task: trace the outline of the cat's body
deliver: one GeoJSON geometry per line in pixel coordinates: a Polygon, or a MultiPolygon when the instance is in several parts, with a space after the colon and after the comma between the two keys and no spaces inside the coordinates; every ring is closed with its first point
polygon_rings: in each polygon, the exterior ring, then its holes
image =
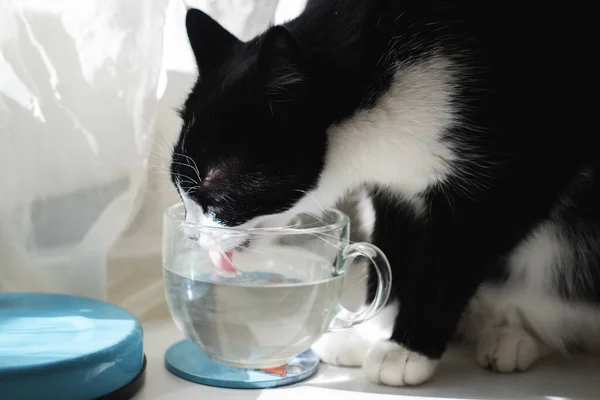
{"type": "Polygon", "coordinates": [[[570,20],[563,10],[510,11],[505,3],[497,5],[484,2],[422,2],[325,0],[310,2],[302,16],[250,42],[240,43],[199,10],[188,11],[188,32],[201,77],[183,108],[184,129],[174,151],[173,180],[185,200],[188,220],[226,226],[255,226],[281,223],[298,211],[317,211],[362,186],[370,191],[375,215],[371,238],[387,255],[393,268],[395,317],[390,340],[351,346],[332,345],[333,335],[319,347],[323,359],[346,365],[364,364],[369,379],[389,385],[419,384],[430,377],[457,327],[477,342],[478,361],[501,372],[525,369],[548,352],[576,345],[588,348],[600,347],[600,164],[589,123],[591,105],[579,97],[590,67],[582,57],[565,56],[565,42],[574,55],[585,51],[583,30],[557,26],[557,19],[570,20]]]}

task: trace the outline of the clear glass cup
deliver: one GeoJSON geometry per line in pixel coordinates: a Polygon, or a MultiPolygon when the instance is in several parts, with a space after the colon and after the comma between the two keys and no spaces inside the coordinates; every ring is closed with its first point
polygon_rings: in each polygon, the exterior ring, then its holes
{"type": "Polygon", "coordinates": [[[163,276],[167,303],[174,322],[186,337],[203,348],[214,361],[238,368],[264,369],[281,366],[312,346],[325,332],[346,329],[376,316],[387,303],[391,288],[391,272],[388,260],[379,248],[368,243],[349,243],[349,218],[341,212],[331,209],[318,216],[307,214],[298,215],[285,228],[235,229],[195,225],[184,222],[185,212],[183,205],[177,204],[165,210],[163,232],[163,276]],[[379,279],[373,302],[354,312],[345,309],[340,303],[346,271],[357,257],[367,257],[372,263],[379,279]],[[214,259],[215,251],[219,255],[218,259],[228,261],[224,263],[214,259]]]}

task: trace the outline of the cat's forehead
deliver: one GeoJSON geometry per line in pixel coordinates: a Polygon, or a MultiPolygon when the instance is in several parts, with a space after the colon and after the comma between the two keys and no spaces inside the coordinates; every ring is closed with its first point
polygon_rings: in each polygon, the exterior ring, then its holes
{"type": "Polygon", "coordinates": [[[235,180],[236,176],[240,173],[240,169],[232,164],[228,163],[223,163],[219,163],[208,167],[205,173],[201,183],[203,187],[208,189],[212,188],[216,188],[227,184],[234,180],[235,180]]]}
{"type": "Polygon", "coordinates": [[[229,60],[209,75],[203,77],[199,76],[190,95],[191,96],[197,95],[200,100],[207,100],[221,98],[234,95],[239,96],[247,96],[252,94],[249,89],[256,83],[255,71],[253,58],[237,58],[229,60]]]}
{"type": "Polygon", "coordinates": [[[259,101],[248,90],[244,89],[243,85],[238,88],[236,84],[230,84],[227,86],[224,85],[216,88],[212,87],[202,90],[198,90],[190,95],[189,99],[186,103],[182,115],[182,134],[187,133],[186,138],[193,139],[199,135],[203,138],[207,138],[207,135],[214,135],[215,141],[230,133],[222,129],[230,127],[234,128],[243,124],[245,115],[249,107],[255,107],[259,101]]]}

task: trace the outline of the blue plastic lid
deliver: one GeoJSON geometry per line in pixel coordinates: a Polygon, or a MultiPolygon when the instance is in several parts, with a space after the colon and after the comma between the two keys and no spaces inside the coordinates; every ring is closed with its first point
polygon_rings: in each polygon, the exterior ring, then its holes
{"type": "Polygon", "coordinates": [[[0,293],[0,397],[4,399],[49,399],[72,400],[94,399],[116,391],[133,381],[143,369],[143,334],[141,325],[128,311],[111,304],[96,300],[65,295],[33,293],[0,293]]]}
{"type": "Polygon", "coordinates": [[[264,370],[235,368],[223,365],[211,360],[207,353],[199,346],[186,339],[174,344],[168,348],[165,354],[165,367],[173,374],[189,381],[211,386],[241,389],[255,389],[279,387],[299,382],[308,379],[317,372],[320,360],[318,356],[310,349],[297,356],[285,366],[264,370]]]}

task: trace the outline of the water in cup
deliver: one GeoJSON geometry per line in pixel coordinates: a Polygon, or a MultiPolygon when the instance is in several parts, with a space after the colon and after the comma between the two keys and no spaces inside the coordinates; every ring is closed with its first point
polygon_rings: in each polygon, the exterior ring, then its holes
{"type": "Polygon", "coordinates": [[[228,274],[215,268],[207,253],[190,251],[179,255],[168,265],[164,265],[165,290],[171,314],[178,327],[186,336],[201,346],[214,360],[231,366],[247,368],[269,368],[283,365],[293,357],[309,347],[326,331],[337,312],[343,286],[343,276],[333,276],[334,267],[331,260],[301,248],[290,246],[272,247],[235,253],[234,263],[238,270],[238,274],[228,274]]]}

